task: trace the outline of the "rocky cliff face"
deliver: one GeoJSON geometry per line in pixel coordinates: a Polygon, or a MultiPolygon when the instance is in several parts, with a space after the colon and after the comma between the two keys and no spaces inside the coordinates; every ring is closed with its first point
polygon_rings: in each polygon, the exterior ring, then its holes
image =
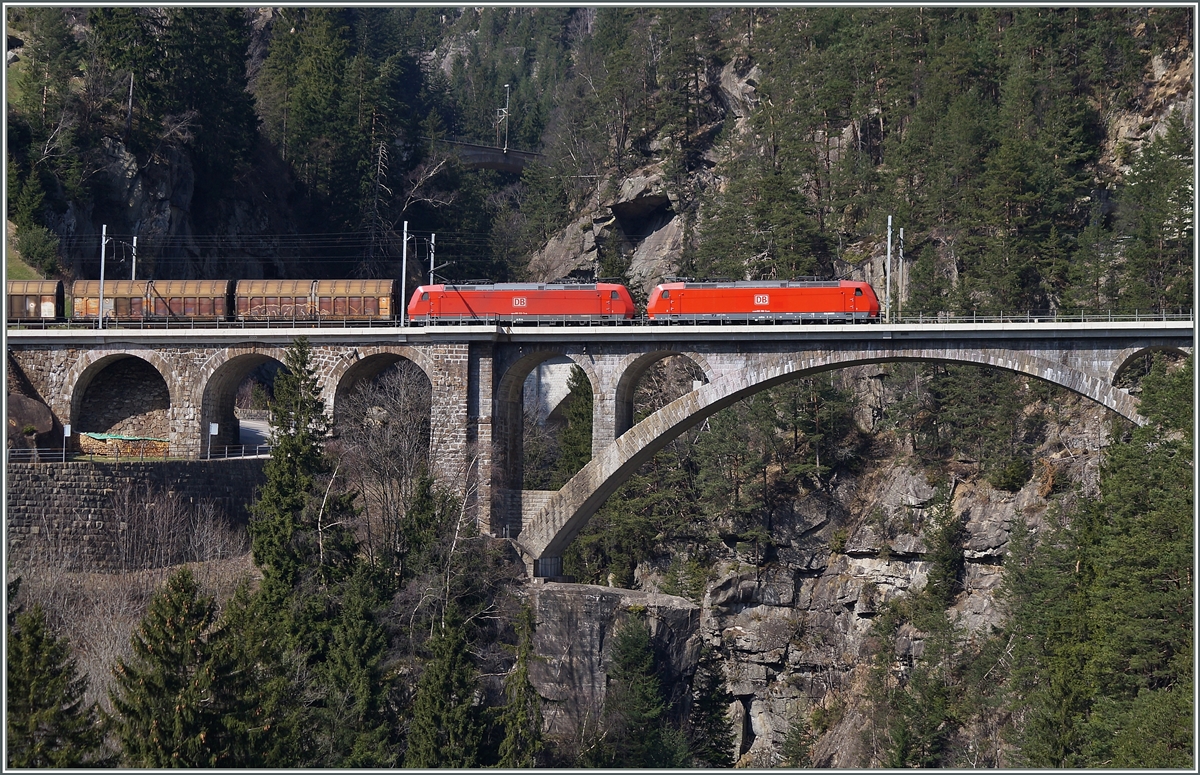
{"type": "MultiPolygon", "coordinates": [[[[599,271],[601,250],[617,251],[629,261],[629,285],[644,292],[679,269],[684,233],[680,191],[665,177],[662,162],[654,162],[623,176],[614,173],[598,182],[593,203],[530,258],[529,271],[533,281],[551,281],[578,270],[599,271]]],[[[1142,86],[1130,109],[1115,107],[1106,110],[1106,138],[1101,166],[1121,176],[1129,171],[1129,163],[1143,143],[1164,133],[1168,121],[1175,112],[1192,113],[1194,105],[1194,53],[1186,45],[1152,59],[1143,78],[1142,86]]],[[[720,106],[724,124],[730,125],[732,136],[753,136],[750,118],[759,103],[757,87],[761,74],[757,66],[740,57],[725,64],[720,71],[707,74],[706,90],[720,106]]],[[[886,240],[847,246],[836,263],[835,273],[848,279],[868,281],[883,286],[886,240]]],[[[701,154],[705,163],[690,173],[688,185],[695,190],[721,189],[725,182],[711,171],[720,159],[719,149],[712,145],[701,154]]],[[[897,254],[893,280],[900,306],[908,295],[907,274],[897,254]]],[[[835,163],[844,144],[851,141],[849,126],[843,136],[829,139],[830,161],[835,163]]]]}
{"type": "MultiPolygon", "coordinates": [[[[98,174],[105,197],[89,203],[70,202],[51,227],[63,239],[64,259],[75,276],[98,273],[98,257],[101,235],[97,223],[107,224],[109,234],[136,234],[138,238],[137,278],[166,277],[181,279],[233,276],[252,278],[283,275],[287,257],[280,235],[296,231],[297,215],[289,210],[289,175],[267,142],[262,140],[255,152],[255,176],[235,182],[233,191],[202,217],[193,207],[196,181],[191,159],[184,149],[167,145],[148,155],[137,156],[118,140],[104,137],[98,174]]],[[[109,247],[107,273],[128,279],[132,266],[130,246],[115,244],[109,247]]]]}
{"type": "Polygon", "coordinates": [[[614,632],[629,618],[643,619],[649,626],[657,656],[666,668],[663,677],[673,702],[686,704],[686,695],[700,653],[699,606],[683,598],[652,592],[598,586],[549,582],[532,584],[530,596],[536,619],[534,650],[538,658],[530,668],[530,679],[543,698],[543,712],[547,733],[561,740],[577,740],[595,721],[607,690],[606,672],[611,666],[611,645],[614,632]]]}
{"type": "MultiPolygon", "coordinates": [[[[770,528],[773,550],[768,559],[743,547],[727,548],[698,601],[660,594],[668,570],[663,563],[646,563],[637,570],[640,591],[558,583],[533,585],[540,661],[531,678],[546,702],[547,732],[562,739],[575,739],[603,705],[611,634],[625,617],[642,614],[650,623],[668,679],[684,706],[683,686],[694,672],[701,643],[719,654],[734,702],[731,706],[739,766],[766,767],[782,764],[782,744],[793,724],[821,707],[830,721],[813,750],[815,765],[858,768],[871,764],[871,751],[863,736],[869,707],[865,685],[873,654],[872,625],[883,604],[920,590],[927,582],[933,504],[940,493],[891,432],[876,432],[870,461],[859,475],[840,477],[831,491],[802,493],[770,528]]],[[[1108,443],[1108,420],[1103,409],[1071,395],[1053,407],[1033,479],[1016,493],[996,490],[968,463],[960,464],[950,480],[952,510],[965,523],[963,587],[948,613],[968,633],[987,634],[1004,616],[997,597],[1012,524],[1020,516],[1037,532],[1053,506],[1095,492],[1101,448],[1108,443]]],[[[898,655],[916,657],[922,654],[924,634],[909,626],[902,629],[895,645],[898,655]]],[[[843,376],[867,391],[874,380],[868,366],[843,376]]]]}
{"type": "MultiPolygon", "coordinates": [[[[740,703],[734,714],[747,717],[740,745],[740,763],[749,766],[778,766],[783,741],[792,725],[815,707],[838,708],[843,717],[820,738],[814,751],[815,762],[821,766],[856,767],[870,764],[861,736],[865,712],[864,685],[872,652],[870,642],[872,621],[884,603],[923,588],[929,568],[928,510],[936,493],[924,474],[901,456],[880,457],[860,476],[840,482],[830,499],[812,493],[794,503],[793,518],[771,531],[780,545],[778,561],[749,569],[737,559],[726,561],[706,591],[701,610],[702,637],[724,657],[730,687],[740,703]]],[[[1099,453],[1095,439],[1104,439],[1102,412],[1077,404],[1076,421],[1057,426],[1042,450],[1043,472],[1056,471],[1057,485],[1044,473],[1015,494],[998,491],[973,474],[953,482],[952,508],[966,525],[964,589],[949,612],[967,632],[984,633],[1002,620],[995,594],[1000,583],[1010,528],[1019,513],[1037,529],[1050,506],[1046,491],[1069,481],[1094,480],[1099,453]]],[[[923,635],[912,630],[902,633],[897,652],[920,656],[923,635]]]]}

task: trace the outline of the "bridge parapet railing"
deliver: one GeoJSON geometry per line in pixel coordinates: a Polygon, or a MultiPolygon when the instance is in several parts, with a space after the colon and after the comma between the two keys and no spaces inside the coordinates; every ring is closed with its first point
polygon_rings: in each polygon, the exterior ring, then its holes
{"type": "MultiPolygon", "coordinates": [[[[196,459],[177,455],[149,455],[127,454],[123,455],[116,451],[112,454],[76,451],[60,447],[56,448],[6,448],[6,462],[13,463],[111,462],[157,462],[196,459]]],[[[211,454],[205,453],[198,458],[208,460],[265,457],[270,457],[271,447],[267,445],[230,445],[221,447],[214,447],[211,454]]]]}
{"type": "Polygon", "coordinates": [[[227,445],[213,448],[212,452],[205,455],[206,459],[227,459],[253,457],[269,457],[271,453],[270,445],[227,445]]]}
{"type": "Polygon", "coordinates": [[[53,463],[85,461],[90,462],[125,462],[148,461],[184,460],[189,458],[172,455],[133,453],[122,454],[115,446],[111,454],[94,451],[80,451],[59,447],[55,448],[6,448],[6,461],[13,463],[53,463]]]}
{"type": "Polygon", "coordinates": [[[1127,322],[1190,321],[1194,318],[1191,310],[1112,312],[1051,310],[1014,313],[945,313],[902,315],[893,318],[893,322],[903,324],[961,324],[984,323],[1060,323],[1083,322],[1127,322]]]}

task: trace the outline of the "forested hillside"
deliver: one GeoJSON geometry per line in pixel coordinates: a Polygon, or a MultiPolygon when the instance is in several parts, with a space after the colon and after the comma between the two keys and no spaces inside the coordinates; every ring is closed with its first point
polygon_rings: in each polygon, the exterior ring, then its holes
{"type": "MultiPolygon", "coordinates": [[[[395,275],[400,221],[425,234],[437,231],[450,278],[517,278],[529,273],[529,256],[592,202],[610,198],[626,174],[653,166],[686,235],[681,253],[659,270],[699,276],[765,277],[829,273],[865,259],[884,232],[887,215],[906,228],[912,311],[1178,308],[1190,304],[1191,128],[1181,98],[1190,98],[1191,24],[1187,9],[482,9],[112,9],[14,8],[10,13],[9,202],[23,254],[47,270],[94,275],[100,223],[116,234],[135,235],[158,275],[395,275]],[[509,144],[545,153],[546,165],[517,176],[464,169],[430,140],[450,136],[494,143],[510,86],[509,144]]],[[[613,240],[601,269],[619,275],[629,251],[613,240]]]]}
{"type": "MultiPolygon", "coordinates": [[[[697,610],[696,652],[685,665],[657,640],[645,606],[630,605],[606,636],[602,706],[581,710],[572,736],[543,734],[574,710],[539,669],[538,622],[512,546],[478,534],[451,492],[427,474],[429,384],[401,364],[356,394],[330,438],[301,342],[269,394],[276,450],[247,535],[254,570],[222,587],[194,567],[129,600],[140,624],[109,657],[71,633],[87,597],[51,561],[10,572],[8,764],[319,766],[1157,766],[1193,766],[1193,362],[1173,352],[1142,359],[1120,375],[1150,423],[1138,428],[1063,390],[1000,370],[941,364],[882,364],[798,379],[748,398],[685,433],[641,468],[597,514],[564,555],[564,571],[581,583],[664,593],[697,610]]],[[[624,278],[637,297],[666,275],[737,278],[851,277],[881,284],[888,218],[906,231],[891,300],[903,315],[1012,312],[1113,313],[1191,311],[1193,292],[1194,16],[1192,8],[8,8],[8,214],[22,258],[48,276],[97,277],[101,225],[121,244],[138,235],[139,277],[398,277],[403,223],[422,240],[433,233],[447,279],[550,280],[568,275],[624,278]],[[544,155],[521,175],[467,168],[443,140],[504,141],[544,155]]],[[[592,390],[580,369],[552,422],[526,422],[524,489],[558,489],[591,458],[592,390]]],[[[635,402],[639,420],[693,388],[696,365],[674,357],[643,377],[635,402]]],[[[142,563],[139,584],[168,574],[142,563]]],[[[424,275],[411,252],[409,286],[424,275]]]]}

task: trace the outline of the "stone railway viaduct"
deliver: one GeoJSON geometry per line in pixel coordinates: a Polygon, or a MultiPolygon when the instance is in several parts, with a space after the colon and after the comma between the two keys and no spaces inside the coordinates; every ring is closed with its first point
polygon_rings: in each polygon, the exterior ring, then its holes
{"type": "Polygon", "coordinates": [[[272,328],[9,330],[8,353],[58,419],[79,431],[120,429],[169,439],[173,454],[200,457],[209,444],[209,423],[219,423],[212,445],[235,444],[234,398],[239,385],[253,369],[270,361],[282,362],[285,349],[299,335],[311,343],[322,397],[333,417],[354,386],[404,359],[418,365],[432,384],[432,464],[436,475],[463,495],[484,533],[515,538],[533,575],[555,575],[556,560],[593,513],[637,467],[687,428],[744,397],[787,380],[854,365],[913,360],[965,363],[1005,369],[1064,386],[1138,423],[1137,399],[1115,385],[1119,374],[1138,356],[1152,350],[1191,351],[1192,321],[1064,323],[963,323],[801,326],[681,326],[507,327],[496,325],[368,328],[272,328]],[[593,459],[558,492],[523,490],[523,385],[539,363],[564,356],[585,370],[593,388],[593,459]],[[639,380],[655,362],[671,356],[686,356],[705,377],[696,388],[635,425],[633,399],[639,380]]]}

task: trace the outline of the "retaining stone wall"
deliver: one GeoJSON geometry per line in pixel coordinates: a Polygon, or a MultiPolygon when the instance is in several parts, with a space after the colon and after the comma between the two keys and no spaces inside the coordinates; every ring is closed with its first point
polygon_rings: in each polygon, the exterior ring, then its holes
{"type": "Polygon", "coordinates": [[[76,462],[60,463],[8,463],[6,472],[7,500],[6,522],[9,557],[18,557],[36,540],[45,539],[48,531],[58,541],[66,544],[88,569],[105,570],[115,567],[115,543],[113,494],[148,482],[157,489],[173,490],[185,500],[214,501],[234,524],[247,524],[249,517],[248,507],[263,481],[264,458],[232,460],[111,463],[76,462]]]}

